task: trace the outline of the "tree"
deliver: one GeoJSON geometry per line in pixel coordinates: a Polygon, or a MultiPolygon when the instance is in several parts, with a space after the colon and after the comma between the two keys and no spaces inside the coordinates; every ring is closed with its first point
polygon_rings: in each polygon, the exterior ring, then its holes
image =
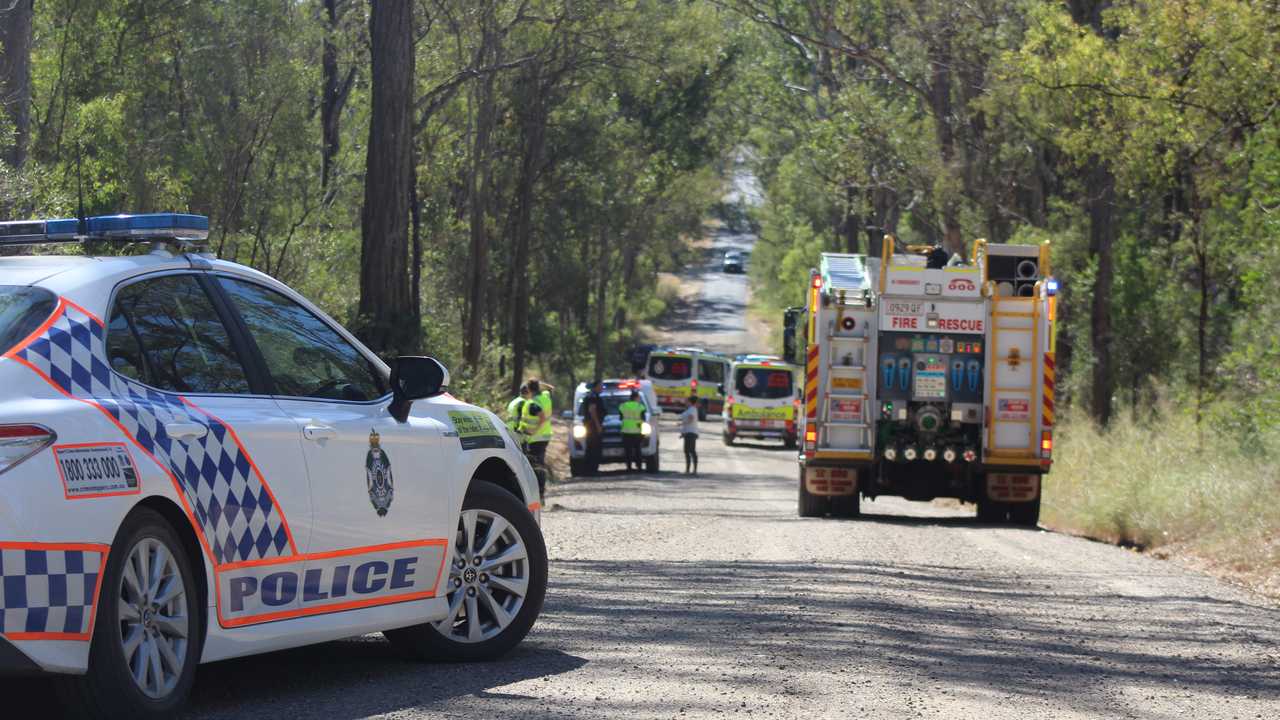
{"type": "Polygon", "coordinates": [[[370,21],[372,93],[361,240],[359,334],[373,349],[390,354],[417,351],[420,341],[420,329],[415,322],[417,298],[412,297],[408,264],[412,149],[414,66],[413,5],[395,0],[372,0],[370,21]]]}
{"type": "Polygon", "coordinates": [[[3,143],[3,151],[0,155],[11,167],[19,168],[23,166],[27,158],[30,129],[31,82],[31,48],[34,12],[34,0],[12,0],[6,8],[0,7],[0,102],[12,127],[12,138],[3,143]]]}

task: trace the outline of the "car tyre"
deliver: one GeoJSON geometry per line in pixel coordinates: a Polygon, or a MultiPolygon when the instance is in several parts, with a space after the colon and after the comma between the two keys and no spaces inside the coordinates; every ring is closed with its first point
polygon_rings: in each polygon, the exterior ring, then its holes
{"type": "Polygon", "coordinates": [[[544,601],[547,579],[547,552],[540,528],[524,504],[508,491],[485,481],[472,484],[464,500],[447,577],[443,580],[451,613],[443,620],[383,632],[390,642],[403,652],[417,659],[441,661],[490,661],[501,657],[524,639],[538,617],[544,601]]]}
{"type": "Polygon", "coordinates": [[[803,466],[799,472],[799,484],[798,513],[800,517],[821,517],[826,514],[828,499],[823,496],[814,495],[808,492],[805,483],[803,466]]]}
{"type": "Polygon", "coordinates": [[[190,558],[177,534],[161,514],[143,506],[130,513],[114,539],[100,587],[87,674],[65,680],[68,692],[59,694],[74,713],[87,718],[170,718],[186,701],[193,686],[204,639],[204,611],[190,558]]]}
{"type": "Polygon", "coordinates": [[[708,405],[706,401],[702,401],[698,403],[698,407],[697,416],[699,421],[706,421],[708,417],[708,405]]]}
{"type": "Polygon", "coordinates": [[[648,474],[658,474],[660,470],[659,452],[655,452],[653,455],[645,459],[645,469],[648,474]]]}

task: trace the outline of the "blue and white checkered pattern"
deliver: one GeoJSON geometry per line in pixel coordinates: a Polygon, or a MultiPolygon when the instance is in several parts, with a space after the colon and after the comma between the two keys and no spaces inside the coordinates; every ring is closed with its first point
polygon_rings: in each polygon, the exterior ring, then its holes
{"type": "Polygon", "coordinates": [[[20,351],[20,357],[35,367],[70,395],[97,403],[111,414],[144,449],[169,468],[180,484],[219,564],[286,556],[291,550],[283,516],[261,479],[224,424],[192,408],[177,395],[156,391],[111,372],[106,360],[104,327],[100,322],[68,303],[62,315],[40,336],[20,351]],[[171,439],[165,431],[166,423],[197,423],[210,429],[203,438],[186,441],[171,439]]]}
{"type": "Polygon", "coordinates": [[[0,633],[50,633],[86,635],[90,632],[96,587],[101,570],[102,554],[92,551],[78,550],[11,549],[0,549],[0,633]]]}

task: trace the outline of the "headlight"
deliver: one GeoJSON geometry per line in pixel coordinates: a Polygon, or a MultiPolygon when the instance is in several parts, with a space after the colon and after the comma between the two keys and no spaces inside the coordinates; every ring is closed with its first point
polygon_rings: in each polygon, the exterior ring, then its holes
{"type": "Polygon", "coordinates": [[[574,426],[572,432],[574,438],[580,440],[585,438],[587,434],[587,428],[583,425],[579,424],[574,426]]]}
{"type": "Polygon", "coordinates": [[[652,432],[652,427],[650,423],[646,421],[647,422],[642,422],[641,431],[643,435],[650,435],[652,432]]]}

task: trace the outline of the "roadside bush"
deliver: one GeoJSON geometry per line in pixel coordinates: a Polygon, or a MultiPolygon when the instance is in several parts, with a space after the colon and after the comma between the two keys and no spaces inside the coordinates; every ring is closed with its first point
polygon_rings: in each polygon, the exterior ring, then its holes
{"type": "Polygon", "coordinates": [[[1205,425],[1202,438],[1192,419],[1180,413],[1166,410],[1149,417],[1120,416],[1105,433],[1083,417],[1069,417],[1057,428],[1054,470],[1045,481],[1044,518],[1049,527],[1145,549],[1169,548],[1201,558],[1229,573],[1259,579],[1272,592],[1280,592],[1280,470],[1275,465],[1275,437],[1264,452],[1244,448],[1239,441],[1205,425]]]}

